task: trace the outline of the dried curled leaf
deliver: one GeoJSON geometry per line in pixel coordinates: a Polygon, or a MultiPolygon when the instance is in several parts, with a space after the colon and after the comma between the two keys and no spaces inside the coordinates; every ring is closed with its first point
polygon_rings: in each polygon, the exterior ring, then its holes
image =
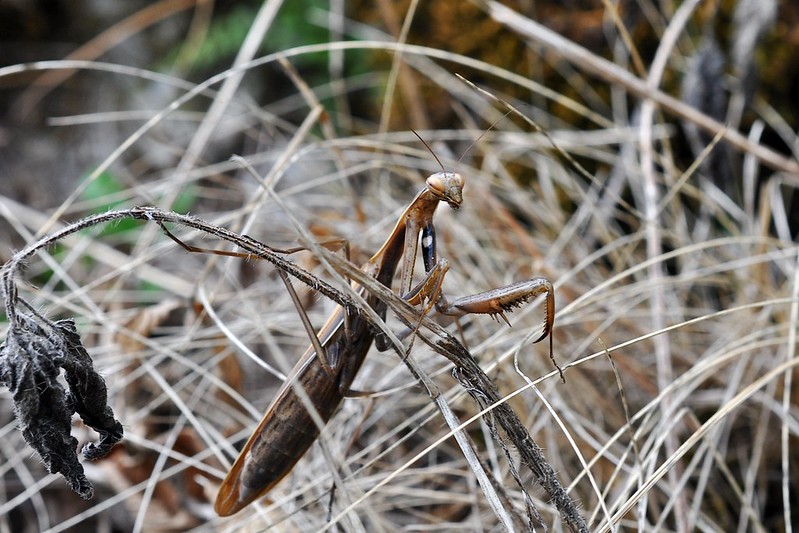
{"type": "Polygon", "coordinates": [[[83,346],[72,319],[56,321],[55,330],[63,337],[67,352],[67,356],[62,365],[65,371],[65,378],[70,388],[67,394],[67,405],[80,416],[84,423],[100,434],[99,443],[87,443],[82,450],[83,456],[90,460],[99,459],[108,454],[113,446],[123,438],[122,424],[114,418],[113,410],[107,404],[107,387],[104,380],[94,369],[91,358],[83,346]]]}
{"type": "Polygon", "coordinates": [[[72,489],[84,499],[93,497],[93,487],[86,477],[77,456],[78,440],[71,435],[71,416],[77,411],[85,423],[100,433],[100,443],[87,445],[82,452],[87,459],[97,459],[108,453],[113,445],[122,438],[122,427],[107,404],[107,389],[102,377],[95,371],[90,357],[83,347],[72,320],[63,320],[51,325],[49,334],[32,316],[17,312],[5,340],[0,346],[0,380],[11,392],[14,404],[14,412],[25,440],[40,456],[49,472],[62,474],[72,489]],[[62,367],[69,387],[68,392],[58,380],[62,367]]]}

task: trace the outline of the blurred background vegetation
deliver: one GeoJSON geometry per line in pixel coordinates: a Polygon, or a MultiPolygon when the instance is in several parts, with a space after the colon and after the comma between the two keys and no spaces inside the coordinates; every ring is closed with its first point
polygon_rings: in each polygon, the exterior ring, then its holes
{"type": "MultiPolygon", "coordinates": [[[[0,30],[2,37],[1,65],[67,58],[95,60],[156,71],[197,83],[229,66],[242,43],[261,4],[256,1],[181,1],[112,3],[103,0],[11,2],[0,3],[0,30]]],[[[63,69],[33,83],[43,73],[36,71],[4,77],[0,82],[2,193],[32,205],[52,207],[88,172],[87,161],[100,159],[136,128],[135,118],[56,127],[58,116],[128,109],[156,109],[173,98],[176,91],[156,82],[89,71],[74,77],[63,69]],[[52,161],[59,161],[58,172],[53,172],[52,161]]],[[[745,58],[735,57],[747,51],[735,49],[736,28],[743,32],[734,12],[740,1],[700,2],[686,28],[678,48],[686,59],[710,45],[718,48],[719,76],[732,76],[717,87],[718,99],[724,101],[742,68],[749,67],[741,81],[751,101],[739,121],[745,131],[757,117],[756,106],[766,104],[789,125],[796,123],[796,86],[799,67],[794,57],[799,39],[799,6],[784,2],[745,58]]],[[[479,4],[465,1],[420,2],[409,30],[408,42],[473,57],[535,81],[604,115],[612,112],[609,88],[577,73],[550,50],[539,49],[487,16],[479,4]]],[[[263,54],[334,39],[383,39],[398,35],[410,2],[383,0],[375,2],[341,2],[346,29],[333,29],[327,21],[329,2],[304,0],[283,5],[258,51],[263,54]]],[[[325,103],[340,127],[357,134],[371,131],[380,119],[385,73],[391,60],[388,53],[356,50],[348,53],[340,74],[363,85],[349,92],[346,99],[331,98],[325,103]]],[[[602,1],[574,1],[564,2],[520,1],[506,4],[603,57],[614,58],[613,26],[602,1]]],[[[454,127],[460,123],[447,90],[419,77],[401,85],[388,129],[422,129],[454,127]]],[[[652,60],[669,11],[679,5],[624,1],[613,4],[644,65],[652,60]]],[[[246,78],[246,94],[256,102],[276,101],[295,93],[291,83],[272,66],[246,78]]],[[[301,55],[296,62],[312,85],[331,79],[328,53],[301,55]]],[[[476,83],[489,83],[493,90],[524,102],[531,98],[517,85],[458,66],[457,70],[476,83]]],[[[546,105],[551,117],[578,129],[596,129],[596,123],[557,103],[538,100],[535,105],[546,105]]],[[[170,154],[149,144],[130,155],[142,166],[138,175],[164,167],[170,154]]],[[[675,63],[664,75],[662,86],[666,93],[679,94],[688,65],[675,63]]],[[[761,142],[784,153],[792,148],[780,133],[766,127],[761,142]]],[[[246,140],[234,137],[218,150],[222,157],[246,140]]],[[[684,148],[676,152],[685,167],[697,154],[684,148]]],[[[203,102],[192,102],[186,111],[202,112],[203,102]]],[[[688,143],[678,133],[675,144],[688,143]]],[[[766,5],[755,12],[769,12],[766,5]]]]}

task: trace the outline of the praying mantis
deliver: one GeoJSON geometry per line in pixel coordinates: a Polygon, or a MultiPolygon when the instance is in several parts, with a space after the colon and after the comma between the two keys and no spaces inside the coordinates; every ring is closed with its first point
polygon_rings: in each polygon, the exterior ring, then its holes
{"type": "MultiPolygon", "coordinates": [[[[375,333],[366,320],[356,314],[349,314],[339,305],[316,335],[312,335],[312,343],[296,364],[237,458],[220,487],[214,508],[219,516],[231,516],[267,493],[286,476],[319,436],[321,428],[305,405],[307,400],[323,423],[328,422],[351,389],[353,381],[374,340],[379,350],[387,349],[386,339],[375,333]]],[[[427,300],[434,304],[437,311],[445,315],[486,314],[501,318],[510,325],[504,314],[545,293],[545,321],[542,334],[534,342],[550,337],[550,358],[552,358],[552,337],[555,309],[554,288],[546,278],[537,277],[495,289],[449,301],[440,289],[448,266],[446,260],[437,258],[434,213],[441,202],[457,211],[463,202],[464,177],[457,173],[443,170],[428,176],[424,187],[404,210],[384,244],[361,268],[364,272],[389,288],[401,260],[400,294],[409,304],[418,305],[427,300]],[[421,282],[412,287],[413,272],[420,245],[425,274],[421,282]]],[[[167,235],[187,251],[242,257],[251,257],[245,253],[197,248],[182,242],[161,225],[167,235]]],[[[385,318],[387,305],[354,282],[353,286],[381,318],[385,318]]]]}

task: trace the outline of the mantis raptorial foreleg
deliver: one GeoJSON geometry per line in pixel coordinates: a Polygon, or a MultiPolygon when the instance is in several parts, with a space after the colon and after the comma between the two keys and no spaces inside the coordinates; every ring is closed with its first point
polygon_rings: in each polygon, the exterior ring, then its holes
{"type": "MultiPolygon", "coordinates": [[[[561,378],[565,383],[562,371],[555,361],[553,353],[552,332],[554,325],[555,303],[553,286],[546,278],[537,277],[476,294],[457,298],[450,302],[441,289],[434,300],[437,311],[442,314],[456,317],[471,314],[488,314],[494,317],[499,317],[509,326],[511,325],[505,313],[510,312],[515,308],[540,295],[546,295],[545,310],[545,321],[542,333],[534,342],[534,344],[550,336],[550,358],[560,374],[561,378]]],[[[436,232],[431,220],[421,227],[421,239],[410,243],[406,240],[406,259],[416,256],[418,243],[421,242],[423,263],[428,274],[434,272],[440,263],[437,258],[436,232]]],[[[446,270],[439,274],[442,278],[446,270]]],[[[419,226],[418,221],[414,226],[419,226]]]]}

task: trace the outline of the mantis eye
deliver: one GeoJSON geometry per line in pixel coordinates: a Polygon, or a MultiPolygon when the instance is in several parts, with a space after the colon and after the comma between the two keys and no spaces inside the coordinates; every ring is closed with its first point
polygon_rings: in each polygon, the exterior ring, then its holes
{"type": "Polygon", "coordinates": [[[462,202],[462,193],[464,185],[464,178],[459,174],[452,172],[438,172],[428,177],[426,181],[427,188],[437,199],[447,202],[452,209],[458,209],[462,202]]]}

